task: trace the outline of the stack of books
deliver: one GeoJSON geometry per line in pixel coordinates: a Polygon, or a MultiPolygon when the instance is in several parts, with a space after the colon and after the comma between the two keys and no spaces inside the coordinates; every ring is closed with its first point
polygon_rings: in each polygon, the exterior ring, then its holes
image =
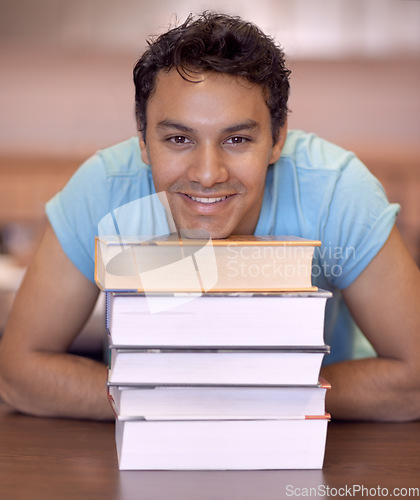
{"type": "Polygon", "coordinates": [[[323,342],[325,302],[332,295],[311,285],[311,268],[313,252],[319,242],[283,237],[232,238],[210,242],[189,240],[177,246],[172,239],[132,241],[98,238],[96,242],[96,282],[106,294],[106,323],[109,336],[110,358],[108,381],[109,398],[116,416],[116,445],[120,469],[174,470],[287,469],[322,468],[329,416],[325,412],[325,394],[330,385],[319,377],[321,365],[328,348],[323,342]]]}

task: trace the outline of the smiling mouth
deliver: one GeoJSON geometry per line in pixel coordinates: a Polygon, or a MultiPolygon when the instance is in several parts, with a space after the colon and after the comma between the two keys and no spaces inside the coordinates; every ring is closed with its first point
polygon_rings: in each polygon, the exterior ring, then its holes
{"type": "Polygon", "coordinates": [[[228,198],[228,196],[216,197],[199,197],[191,196],[186,194],[186,196],[192,200],[200,203],[209,204],[217,203],[223,201],[228,198]]]}

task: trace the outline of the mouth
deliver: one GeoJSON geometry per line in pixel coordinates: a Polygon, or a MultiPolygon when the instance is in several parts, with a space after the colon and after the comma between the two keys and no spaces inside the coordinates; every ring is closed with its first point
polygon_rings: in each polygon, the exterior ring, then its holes
{"type": "Polygon", "coordinates": [[[212,216],[221,215],[232,203],[236,196],[236,194],[231,194],[219,196],[198,196],[198,192],[196,195],[188,194],[184,192],[177,192],[179,194],[186,204],[190,214],[212,216]]]}
{"type": "Polygon", "coordinates": [[[206,204],[212,204],[221,202],[228,198],[228,196],[214,197],[198,197],[185,194],[187,197],[193,201],[206,204]]]}

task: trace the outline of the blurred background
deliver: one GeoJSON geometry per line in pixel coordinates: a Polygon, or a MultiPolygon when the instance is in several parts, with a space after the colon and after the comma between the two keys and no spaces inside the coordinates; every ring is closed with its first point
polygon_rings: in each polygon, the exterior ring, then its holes
{"type": "Polygon", "coordinates": [[[254,22],[271,35],[284,47],[292,74],[289,127],[312,131],[355,152],[382,182],[390,199],[403,205],[397,222],[411,254],[420,264],[420,0],[229,0],[194,1],[98,0],[0,0],[0,333],[6,320],[14,294],[41,234],[44,223],[44,203],[63,186],[80,163],[99,148],[106,147],[136,134],[133,103],[132,67],[146,46],[145,38],[161,32],[183,20],[191,12],[196,13],[209,8],[239,15],[254,22]]]}

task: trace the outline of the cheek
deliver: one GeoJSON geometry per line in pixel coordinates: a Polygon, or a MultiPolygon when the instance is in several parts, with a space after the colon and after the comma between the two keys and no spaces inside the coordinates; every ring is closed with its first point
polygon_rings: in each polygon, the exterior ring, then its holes
{"type": "Polygon", "coordinates": [[[176,155],[166,152],[159,151],[154,154],[151,150],[150,153],[152,175],[155,183],[155,187],[158,185],[162,188],[171,186],[173,184],[181,181],[185,181],[188,171],[187,164],[187,160],[184,156],[176,155]]]}
{"type": "Polygon", "coordinates": [[[267,171],[267,167],[257,165],[255,163],[245,170],[241,170],[240,180],[246,187],[249,193],[258,193],[264,188],[266,175],[267,171]]]}
{"type": "Polygon", "coordinates": [[[152,164],[152,175],[156,189],[158,189],[161,191],[166,190],[174,183],[179,180],[178,170],[175,165],[171,164],[168,162],[157,162],[152,164]]]}
{"type": "Polygon", "coordinates": [[[167,185],[171,182],[171,172],[173,172],[173,169],[168,161],[168,159],[164,157],[157,151],[150,149],[148,156],[149,156],[152,173],[152,175],[156,190],[164,190],[167,185]]]}
{"type": "Polygon", "coordinates": [[[162,191],[166,188],[168,183],[167,180],[165,173],[163,172],[158,168],[153,168],[152,166],[152,175],[156,191],[162,191]]]}

